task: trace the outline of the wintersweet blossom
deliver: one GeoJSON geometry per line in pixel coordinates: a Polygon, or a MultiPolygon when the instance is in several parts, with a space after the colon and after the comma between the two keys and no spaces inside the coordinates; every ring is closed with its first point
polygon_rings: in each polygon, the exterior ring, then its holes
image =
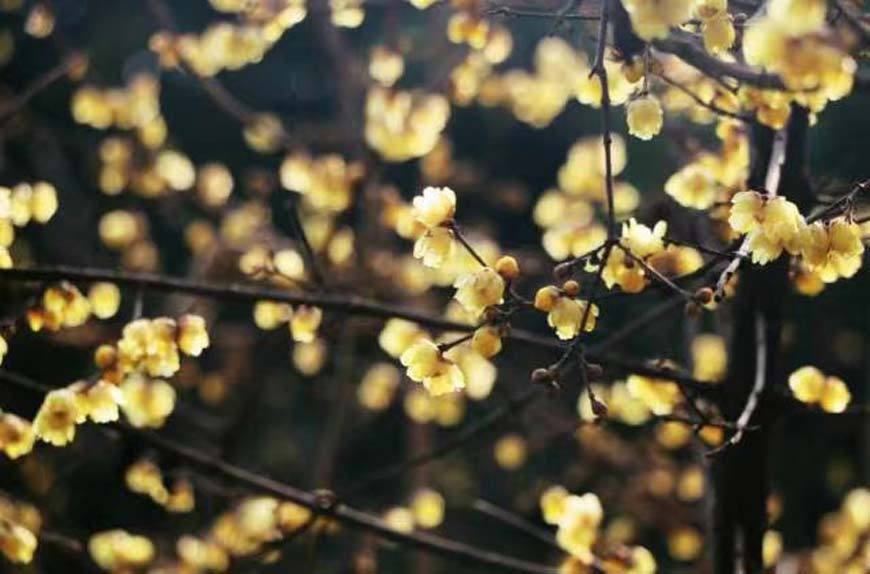
{"type": "Polygon", "coordinates": [[[851,394],[843,380],[833,376],[825,376],[818,368],[811,366],[805,366],[794,371],[789,377],[788,381],[790,389],[797,400],[810,405],[817,405],[826,412],[835,413],[843,412],[848,406],[851,400],[851,394]]]}
{"type": "Polygon", "coordinates": [[[415,258],[420,259],[426,267],[435,268],[439,268],[452,257],[456,250],[453,231],[445,227],[433,227],[426,230],[427,231],[415,241],[413,252],[415,258]]]}
{"type": "Polygon", "coordinates": [[[80,417],[75,392],[69,389],[56,389],[47,394],[33,422],[33,427],[36,437],[55,446],[64,446],[73,440],[75,436],[76,424],[80,417]]]}
{"type": "Polygon", "coordinates": [[[432,396],[438,396],[460,390],[465,387],[464,376],[458,366],[444,355],[436,344],[427,339],[421,339],[410,346],[400,357],[400,361],[407,369],[407,375],[413,381],[422,383],[432,396]]]}
{"type": "Polygon", "coordinates": [[[647,94],[629,102],[626,108],[626,116],[629,132],[632,135],[642,140],[649,140],[660,132],[663,124],[663,113],[661,105],[658,99],[651,95],[647,94]]]}
{"type": "Polygon", "coordinates": [[[784,249],[792,254],[799,254],[801,238],[805,236],[804,229],[806,225],[796,205],[781,196],[770,197],[753,191],[743,191],[734,195],[728,222],[736,232],[747,234],[748,245],[754,263],[764,264],[778,258],[784,249]]]}
{"type": "Polygon", "coordinates": [[[598,536],[598,529],[603,518],[603,509],[598,497],[592,493],[588,493],[581,496],[573,495],[568,495],[562,503],[563,508],[558,520],[558,528],[556,537],[558,545],[567,552],[587,563],[591,561],[593,557],[591,549],[598,536]]]}
{"type": "Polygon", "coordinates": [[[454,191],[448,187],[428,187],[423,190],[422,194],[413,198],[412,202],[415,218],[429,228],[443,225],[451,220],[455,214],[456,206],[456,196],[454,191]]]}
{"type": "Polygon", "coordinates": [[[454,297],[468,312],[478,316],[485,308],[502,303],[506,285],[504,280],[492,267],[484,267],[476,271],[459,276],[454,283],[456,290],[454,297]]]}
{"type": "Polygon", "coordinates": [[[819,221],[807,226],[801,250],[802,256],[810,271],[814,272],[826,283],[832,283],[841,277],[850,279],[862,266],[864,248],[860,226],[843,218],[839,218],[832,221],[825,223],[819,221]]]}

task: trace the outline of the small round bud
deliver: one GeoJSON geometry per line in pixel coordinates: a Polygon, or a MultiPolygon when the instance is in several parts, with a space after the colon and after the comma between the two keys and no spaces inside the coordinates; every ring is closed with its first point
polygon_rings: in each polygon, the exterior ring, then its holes
{"type": "Polygon", "coordinates": [[[554,286],[547,286],[539,289],[535,296],[534,304],[535,308],[541,311],[548,312],[552,309],[560,295],[559,290],[554,286]]]}
{"type": "Polygon", "coordinates": [[[113,365],[117,359],[117,355],[115,347],[107,344],[103,344],[98,347],[95,352],[94,358],[96,366],[101,369],[107,369],[113,365]]]}
{"type": "Polygon", "coordinates": [[[586,370],[588,378],[592,381],[596,381],[601,379],[603,377],[604,373],[602,366],[596,363],[586,363],[586,370]]]}
{"type": "Polygon", "coordinates": [[[595,396],[596,395],[590,393],[589,397],[592,410],[596,417],[603,418],[607,416],[608,412],[608,408],[606,404],[595,396]]]}
{"type": "Polygon", "coordinates": [[[703,304],[708,304],[713,301],[714,294],[713,290],[708,287],[704,287],[697,290],[694,296],[695,300],[703,304]]]}
{"type": "Polygon", "coordinates": [[[552,373],[549,369],[543,368],[536,368],[531,374],[531,381],[536,384],[545,384],[550,383],[553,379],[552,373]]]}
{"type": "Polygon", "coordinates": [[[520,272],[518,263],[514,257],[510,256],[504,256],[496,261],[495,268],[498,274],[502,276],[506,280],[510,281],[516,279],[519,275],[520,272]]]}
{"type": "Polygon", "coordinates": [[[490,358],[496,355],[502,349],[502,344],[498,328],[491,326],[485,326],[477,329],[473,335],[471,345],[473,349],[485,358],[490,358]]]}
{"type": "Polygon", "coordinates": [[[580,284],[575,280],[568,280],[563,284],[562,289],[564,293],[570,297],[576,297],[580,292],[580,284]]]}

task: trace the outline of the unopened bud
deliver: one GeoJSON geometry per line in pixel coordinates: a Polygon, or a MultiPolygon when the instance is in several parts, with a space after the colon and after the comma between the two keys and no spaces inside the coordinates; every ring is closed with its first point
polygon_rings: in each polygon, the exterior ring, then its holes
{"type": "Polygon", "coordinates": [[[575,280],[569,280],[563,283],[562,289],[565,294],[570,297],[576,297],[580,292],[580,284],[575,280]]]}
{"type": "Polygon", "coordinates": [[[504,256],[497,260],[495,266],[495,270],[506,280],[510,281],[516,279],[519,275],[520,272],[517,260],[511,256],[504,256]]]}

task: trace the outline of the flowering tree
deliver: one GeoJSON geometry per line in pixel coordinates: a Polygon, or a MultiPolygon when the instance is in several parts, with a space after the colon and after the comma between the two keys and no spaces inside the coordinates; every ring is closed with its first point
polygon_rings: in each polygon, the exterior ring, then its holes
{"type": "Polygon", "coordinates": [[[867,323],[866,284],[860,286],[866,227],[863,147],[840,118],[866,123],[867,78],[857,62],[868,47],[870,23],[857,2],[816,0],[527,0],[248,0],[93,2],[1,0],[0,63],[4,68],[0,113],[0,309],[0,552],[6,568],[136,574],[316,570],[362,572],[508,571],[533,573],[772,572],[858,573],[870,570],[870,493],[860,475],[862,343],[867,323]],[[828,146],[851,163],[819,170],[810,153],[828,146]],[[828,474],[830,493],[800,478],[817,459],[828,474]]]}

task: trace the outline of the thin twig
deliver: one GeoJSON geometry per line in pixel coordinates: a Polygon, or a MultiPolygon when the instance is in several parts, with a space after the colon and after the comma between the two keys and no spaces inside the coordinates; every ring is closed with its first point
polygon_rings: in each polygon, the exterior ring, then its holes
{"type": "Polygon", "coordinates": [[[739,120],[745,122],[754,121],[750,116],[737,113],[731,112],[720,107],[711,101],[707,102],[696,93],[681,83],[663,74],[658,73],[654,73],[654,75],[688,96],[699,105],[719,115],[739,120]]]}
{"type": "Polygon", "coordinates": [[[519,516],[513,513],[482,499],[478,498],[472,502],[472,508],[505,524],[521,532],[554,548],[562,550],[551,533],[538,527],[519,516]]]}
{"type": "Polygon", "coordinates": [[[740,442],[758,405],[760,397],[764,390],[766,383],[767,356],[766,324],[762,313],[756,313],[755,322],[756,350],[755,378],[753,387],[748,397],[742,412],[735,423],[736,431],[725,443],[707,453],[708,456],[713,456],[740,442]]]}

